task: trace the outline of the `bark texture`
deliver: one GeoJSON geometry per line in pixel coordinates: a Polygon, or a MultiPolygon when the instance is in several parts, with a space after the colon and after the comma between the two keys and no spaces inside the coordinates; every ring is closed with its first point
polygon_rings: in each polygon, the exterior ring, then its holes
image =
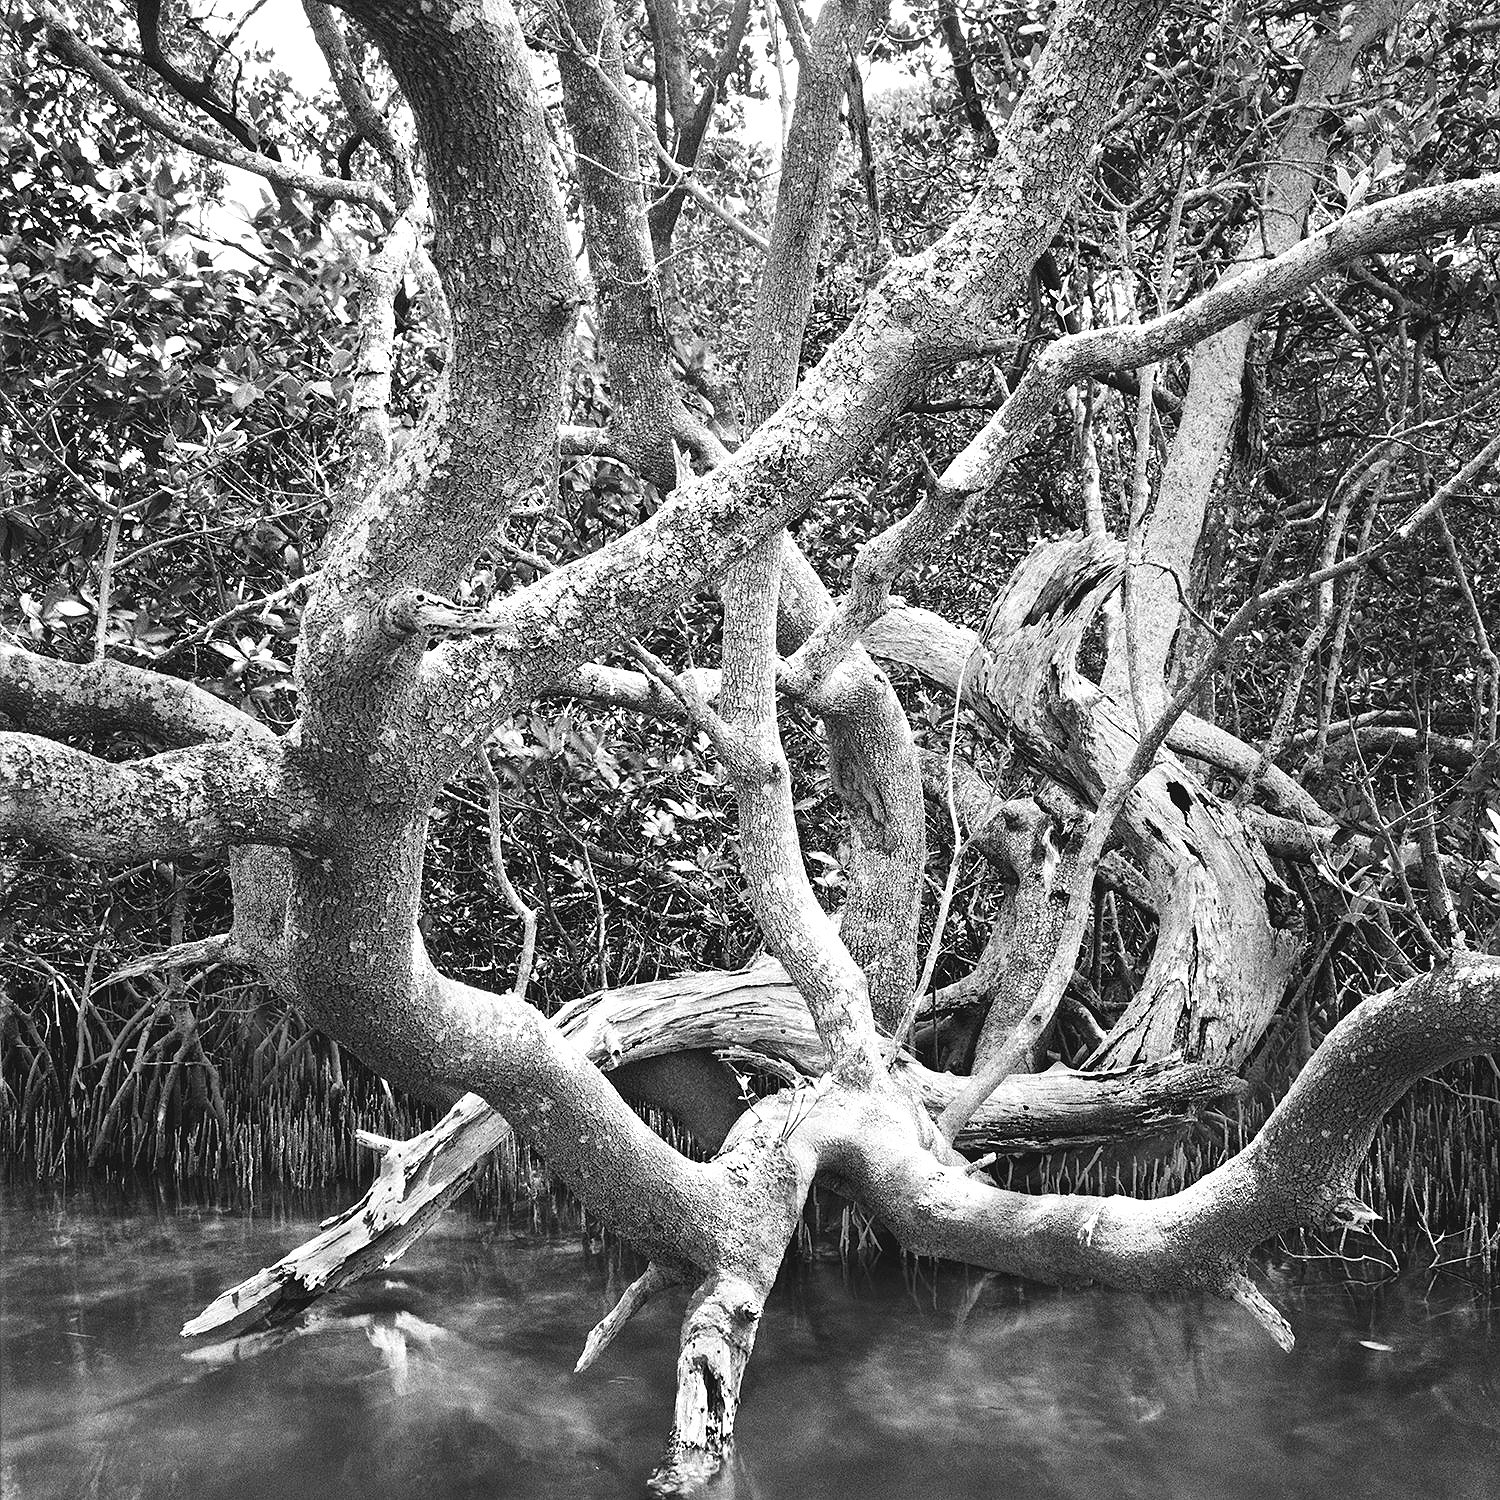
{"type": "MultiPolygon", "coordinates": [[[[1259,319],[1251,316],[1204,340],[1189,355],[1189,385],[1157,491],[1142,528],[1130,588],[1137,692],[1148,705],[1160,707],[1171,672],[1173,647],[1183,615],[1183,604],[1195,598],[1192,571],[1211,497],[1239,414],[1245,365],[1259,319]]],[[[1299,243],[1328,157],[1328,114],[1346,89],[1359,56],[1394,23],[1398,7],[1387,0],[1370,0],[1340,17],[1340,25],[1310,42],[1297,93],[1266,170],[1260,212],[1226,275],[1232,279],[1246,262],[1276,257],[1299,243]]],[[[1116,697],[1129,698],[1129,666],[1119,652],[1110,661],[1104,684],[1116,697]]]]}
{"type": "MultiPolygon", "coordinates": [[[[613,13],[591,0],[567,0],[561,39],[566,114],[582,161],[585,228],[618,411],[605,443],[670,493],[645,524],[480,612],[452,599],[518,505],[554,487],[563,378],[582,300],[552,166],[548,122],[521,23],[506,0],[344,0],[393,72],[416,123],[452,345],[441,386],[411,440],[391,459],[380,426],[388,293],[415,251],[416,198],[371,272],[366,488],[341,510],[308,601],[297,668],[301,720],[279,739],[191,689],[106,663],[80,668],[2,646],[0,829],[102,860],[227,853],[235,876],[234,930],[178,952],[251,964],[319,1027],[395,1083],[455,1108],[434,1133],[381,1149],[382,1170],[365,1205],[191,1325],[200,1332],[281,1316],[409,1245],[510,1128],[656,1269],[591,1346],[593,1355],[658,1284],[690,1286],[664,1487],[696,1483],[724,1460],[762,1306],[818,1176],[856,1197],[911,1250],[1034,1277],[1232,1295],[1285,1336],[1242,1269],[1250,1248],[1284,1228],[1354,1216],[1349,1184],[1381,1113],[1421,1070],[1500,1044],[1500,963],[1457,960],[1361,1007],[1336,1030],[1250,1149],[1188,1191],[1160,1201],[1006,1193],[975,1177],[942,1128],[967,1081],[924,1070],[890,1043],[912,997],[924,817],[920,771],[900,702],[859,641],[948,685],[1087,809],[1108,796],[1143,742],[1133,705],[1083,679],[1076,662],[1084,630],[1120,578],[1119,550],[1098,536],[1046,544],[1021,566],[980,637],[888,603],[893,579],[954,531],[1075,381],[1161,359],[1305,289],[1336,264],[1409,238],[1500,216],[1500,179],[1477,177],[1363,209],[1145,325],[1074,332],[1035,359],[1006,407],[954,459],[917,509],[861,552],[848,597],[835,603],[782,533],[860,461],[938,367],[988,347],[1057,233],[1163,9],[1162,0],[1065,0],[973,203],[923,252],[891,261],[818,365],[797,379],[849,59],[876,16],[861,4],[825,6],[810,40],[794,27],[804,68],[746,394],[756,428],[733,456],[698,434],[713,470],[678,484],[670,440],[684,419],[668,378],[655,264],[664,224],[646,210],[613,13]],[[705,728],[736,783],[747,896],[781,964],[595,997],[548,1021],[520,992],[492,993],[447,977],[429,959],[418,924],[428,819],[436,797],[505,715],[580,682],[705,728]],[[857,838],[843,931],[817,903],[802,866],[776,700],[785,685],[825,718],[834,780],[857,838]],[[787,1082],[738,1116],[709,1090],[696,1126],[719,1150],[692,1161],[645,1126],[626,1101],[658,1087],[646,1063],[683,1055],[751,1065],[787,1082]],[[714,691],[653,661],[649,682],[595,662],[705,589],[724,582],[724,660],[714,691]],[[108,724],[139,734],[153,753],[119,764],[58,743],[57,736],[108,724]]],[[[1120,828],[1161,920],[1148,982],[1084,1072],[1015,1076],[967,1118],[964,1145],[1014,1150],[1164,1128],[1219,1093],[1271,1013],[1300,941],[1297,911],[1245,819],[1166,748],[1128,794],[1120,828]]],[[[1091,875],[1069,832],[1022,819],[1013,953],[1058,947],[1055,891],[1091,875]]],[[[691,159],[712,113],[712,89],[691,112],[687,66],[672,0],[653,0],[663,134],[691,159]]],[[[49,9],[52,43],[144,119],[141,108],[49,9]]],[[[1392,548],[1500,452],[1497,439],[1379,545],[1392,548]]],[[[1017,1030],[1009,1004],[991,1010],[979,1047],[1007,1057],[1017,1030]]],[[[1202,725],[1178,731],[1222,763],[1255,753],[1202,725]]],[[[396,221],[383,189],[334,183],[343,197],[396,221]]],[[[1267,775],[1266,799],[1295,813],[1297,789],[1267,775]]],[[[730,13],[723,78],[747,21],[743,4],[730,13]]],[[[282,174],[283,186],[330,193],[329,181],[282,174]]]]}

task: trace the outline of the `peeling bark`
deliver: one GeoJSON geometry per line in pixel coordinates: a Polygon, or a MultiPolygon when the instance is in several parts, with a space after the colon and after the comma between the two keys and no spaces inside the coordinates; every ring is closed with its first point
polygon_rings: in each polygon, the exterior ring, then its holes
{"type": "MultiPolygon", "coordinates": [[[[1162,922],[1145,982],[1092,1061],[1118,1067],[1177,1051],[1238,1067],[1269,1023],[1301,950],[1301,914],[1264,851],[1236,813],[1170,752],[1164,752],[1128,798],[1121,819],[1122,837],[1152,886],[1162,922]]],[[[965,657],[949,628],[920,610],[895,611],[872,627],[866,638],[877,654],[904,662],[956,689],[961,674],[966,701],[1012,739],[1019,753],[1089,807],[1120,775],[1139,743],[1132,710],[1079,675],[1076,658],[1085,630],[1120,579],[1120,549],[1098,539],[1077,537],[1037,548],[1012,579],[965,657]]]]}

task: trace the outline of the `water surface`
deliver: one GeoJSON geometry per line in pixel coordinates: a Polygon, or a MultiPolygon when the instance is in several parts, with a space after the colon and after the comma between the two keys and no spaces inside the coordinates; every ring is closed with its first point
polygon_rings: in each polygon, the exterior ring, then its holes
{"type": "MultiPolygon", "coordinates": [[[[570,1374],[585,1336],[636,1270],[577,1233],[546,1234],[525,1208],[497,1222],[453,1211],[402,1263],[333,1299],[296,1332],[201,1350],[178,1338],[179,1325],[227,1285],[281,1255],[349,1200],[299,1198],[228,1209],[134,1192],[10,1188],[0,1208],[0,1487],[3,1500],[295,1500],[639,1497],[669,1428],[681,1292],[647,1308],[586,1376],[570,1374]]],[[[1294,1500],[1341,1496],[1500,1500],[1500,1333],[1493,1307],[1458,1283],[1409,1278],[1372,1287],[1290,1266],[1272,1274],[1272,1293],[1298,1333],[1297,1351],[1284,1356],[1238,1307],[1093,1291],[1064,1293],[951,1269],[935,1278],[889,1256],[868,1273],[819,1262],[788,1271],[767,1310],[747,1386],[736,1468],[716,1489],[736,1500],[971,1500],[1095,1500],[1294,1500]]]]}

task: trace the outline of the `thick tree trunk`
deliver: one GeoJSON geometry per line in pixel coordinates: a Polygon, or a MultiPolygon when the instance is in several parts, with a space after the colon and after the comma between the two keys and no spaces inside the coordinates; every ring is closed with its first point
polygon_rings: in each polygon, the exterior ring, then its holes
{"type": "MultiPolygon", "coordinates": [[[[429,1131],[402,1143],[382,1143],[378,1175],[366,1195],[311,1241],[225,1294],[183,1329],[186,1335],[226,1337],[255,1325],[275,1326],[294,1316],[315,1299],[393,1261],[430,1228],[437,1214],[467,1187],[487,1156],[505,1146],[512,1134],[506,1120],[475,1095],[468,1095],[429,1131]]],[[[828,1062],[799,992],[777,961],[764,958],[743,972],[691,974],[588,996],[559,1013],[555,1021],[602,1069],[624,1072],[655,1060],[711,1054],[737,1067],[796,1083],[815,1080],[828,1062]]],[[[1196,1108],[1239,1087],[1230,1074],[1210,1064],[1170,1061],[1127,1070],[1078,1072],[1062,1068],[1011,1078],[971,1120],[959,1143],[967,1150],[1005,1154],[1075,1148],[1156,1135],[1187,1125],[1196,1108]]],[[[934,1116],[953,1099],[959,1081],[902,1055],[896,1070],[934,1116]]]]}
{"type": "MultiPolygon", "coordinates": [[[[759,1314],[810,1189],[820,1175],[853,1194],[911,1250],[1044,1279],[1234,1295],[1285,1336],[1244,1275],[1244,1256],[1263,1238],[1299,1223],[1357,1218],[1349,1187],[1382,1109],[1423,1069],[1500,1044],[1500,964],[1453,964],[1359,1008],[1333,1035],[1251,1148],[1186,1192],[1160,1201],[1011,1194],[978,1180],[933,1121],[962,1083],[895,1057],[876,1021],[904,1020],[923,811],[908,729],[890,687],[853,645],[886,602],[896,570],[950,531],[1078,378],[1163,357],[1305,288],[1343,258],[1500,213],[1500,180],[1478,177],[1365,210],[1149,324],[1074,334],[1035,360],[1012,401],[957,457],[916,513],[868,546],[838,607],[779,554],[781,531],[858,463],[936,368],[987,348],[1064,219],[1163,7],[1160,0],[1065,0],[973,205],[921,253],[893,261],[814,370],[794,381],[826,193],[791,208],[771,248],[790,277],[769,287],[758,427],[739,452],[675,491],[642,526],[480,612],[454,606],[450,596],[523,500],[553,485],[562,385],[580,300],[527,36],[505,0],[345,0],[394,72],[417,125],[451,327],[450,365],[419,430],[335,528],[303,622],[299,725],[282,739],[227,718],[198,694],[0,652],[0,708],[61,722],[79,700],[163,730],[163,754],[119,766],[28,732],[0,732],[0,826],[71,852],[116,859],[231,852],[236,920],[224,951],[259,968],[317,1026],[395,1082],[459,1108],[418,1142],[389,1145],[370,1203],[196,1326],[282,1314],[408,1244],[512,1125],[578,1198],[655,1263],[600,1341],[660,1282],[692,1284],[665,1485],[706,1474],[724,1457],[759,1314]],[[446,977],[430,963],[418,927],[428,815],[442,788],[499,722],[727,575],[723,671],[715,704],[663,669],[659,692],[712,737],[738,793],[747,894],[789,975],[721,976],[568,1008],[554,1025],[512,989],[495,995],[446,977]],[[832,766],[861,837],[847,943],[812,893],[801,860],[775,698],[784,677],[834,723],[832,766]],[[687,1052],[765,1064],[790,1082],[736,1119],[712,1162],[690,1160],[644,1126],[602,1069],[687,1052]]],[[[1162,927],[1143,997],[1099,1051],[1100,1062],[1180,1049],[1190,1060],[1105,1072],[1018,1076],[972,1116],[965,1143],[1047,1142],[1163,1125],[1218,1090],[1270,1013],[1300,940],[1293,906],[1243,821],[1168,751],[1130,793],[1121,829],[1153,889],[1162,927]]],[[[870,640],[948,682],[1086,805],[1116,783],[1142,741],[1133,706],[1082,680],[1075,661],[1084,629],[1118,577],[1119,558],[1099,541],[1051,543],[1022,566],[981,641],[905,610],[872,628],[870,640]]],[[[649,289],[626,284],[651,272],[632,198],[612,270],[602,245],[595,270],[627,356],[619,383],[645,464],[663,478],[664,390],[649,289]]],[[[622,174],[640,170],[592,83],[616,81],[607,14],[580,0],[570,12],[601,68],[572,78],[570,112],[622,174]]],[[[813,177],[826,166],[849,39],[869,18],[860,10],[820,15],[817,42],[833,57],[806,102],[813,177]]],[[[665,9],[658,7],[664,88],[680,124],[687,100],[665,9]]],[[[316,185],[388,213],[386,194],[366,183],[316,185]]],[[[610,182],[599,179],[588,212],[605,240],[610,182]]],[[[1497,453],[1494,444],[1449,482],[1472,479],[1497,453]]],[[[99,78],[102,60],[53,40],[99,78]]],[[[700,1128],[723,1130],[722,1099],[700,1128]]]]}

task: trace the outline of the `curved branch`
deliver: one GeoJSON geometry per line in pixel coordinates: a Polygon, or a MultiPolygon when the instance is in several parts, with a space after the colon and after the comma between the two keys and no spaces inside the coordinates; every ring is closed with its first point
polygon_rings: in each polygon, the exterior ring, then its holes
{"type": "MultiPolygon", "coordinates": [[[[255,1323],[283,1323],[316,1298],[400,1257],[434,1222],[438,1211],[467,1187],[480,1163],[512,1137],[509,1123],[477,1095],[467,1094],[433,1128],[387,1152],[368,1194],[313,1239],[222,1296],[183,1332],[224,1337],[255,1323]]],[[[562,1009],[553,1020],[595,1063],[617,1077],[658,1061],[715,1053],[741,1068],[811,1080],[825,1070],[828,1058],[800,994],[778,962],[765,958],[745,971],[688,974],[582,997],[562,1009]]],[[[958,1140],[964,1150],[1013,1154],[1094,1146],[1181,1129],[1197,1106],[1238,1091],[1237,1079],[1210,1064],[1170,1060],[1139,1068],[1082,1073],[1063,1068],[1011,1077],[982,1105],[958,1140]]],[[[955,1098],[963,1079],[930,1070],[903,1052],[895,1065],[904,1085],[915,1089],[934,1118],[955,1098]]]]}
{"type": "Polygon", "coordinates": [[[1266,1239],[1300,1226],[1346,1227],[1369,1216],[1353,1193],[1354,1181],[1385,1111],[1422,1075],[1466,1056],[1500,1051],[1500,960],[1457,958],[1359,1006],[1333,1030],[1254,1140],[1232,1159],[1178,1194],[1152,1201],[1082,1195],[1022,1195],[989,1188],[943,1168],[928,1154],[896,1144],[897,1130],[869,1126],[868,1187],[857,1172],[851,1174],[856,1190],[909,1249],[1052,1282],[1098,1281],[1125,1289],[1160,1291],[1194,1289],[1239,1299],[1247,1256],[1266,1239]]]}
{"type": "Polygon", "coordinates": [[[202,131],[172,117],[121,78],[102,58],[69,28],[61,12],[48,0],[42,0],[41,10],[46,23],[48,44],[59,57],[83,70],[109,98],[159,134],[197,154],[262,177],[281,188],[357,204],[373,209],[383,219],[390,220],[396,211],[388,195],[376,183],[327,177],[282,164],[225,138],[202,131]]]}
{"type": "Polygon", "coordinates": [[[545,114],[519,21],[510,5],[439,0],[416,8],[396,0],[347,0],[345,7],[371,35],[392,70],[415,117],[434,223],[433,259],[451,318],[450,359],[433,399],[401,453],[329,543],[321,583],[304,622],[311,648],[304,653],[310,699],[348,684],[359,668],[337,649],[343,612],[404,584],[446,596],[517,503],[545,487],[554,471],[567,346],[581,299],[550,159],[545,114]]]}
{"type": "MultiPolygon", "coordinates": [[[[727,1448],[739,1384],[759,1313],[809,1185],[819,1171],[830,1171],[912,1251],[1065,1285],[1093,1281],[1137,1291],[1199,1290],[1245,1305],[1285,1348],[1290,1330],[1248,1280],[1247,1256],[1266,1239],[1301,1225],[1348,1226],[1370,1216],[1353,1192],[1354,1179],[1385,1110],[1422,1074],[1464,1056],[1500,1050],[1500,960],[1458,960],[1365,1003],[1336,1027],[1251,1145],[1188,1189],[1153,1202],[1115,1196],[1018,1193],[989,1186],[943,1149],[899,1083],[852,1089],[828,1081],[779,1093],[748,1112],[715,1163],[675,1168],[696,1185],[686,1197],[657,1183],[638,1191],[657,1211],[689,1214],[662,1235],[663,1221],[636,1211],[626,1233],[650,1226],[708,1273],[684,1323],[677,1420],[667,1471],[709,1472],[727,1448]]],[[[612,1170],[581,1186],[586,1203],[618,1196],[612,1170]]],[[[580,1126],[571,1113],[558,1135],[580,1126]]]]}
{"type": "Polygon", "coordinates": [[[328,67],[329,73],[357,136],[369,142],[387,163],[393,175],[397,209],[404,213],[416,192],[408,155],[396,139],[386,118],[375,105],[331,6],[324,0],[302,0],[310,28],[328,67]]]}
{"type": "Polygon", "coordinates": [[[142,62],[186,102],[195,106],[246,149],[276,161],[280,160],[279,152],[274,145],[263,144],[256,131],[223,102],[207,77],[196,79],[180,70],[167,54],[161,39],[161,0],[135,0],[134,8],[142,51],[142,62]]]}
{"type": "Polygon", "coordinates": [[[775,631],[782,564],[782,537],[768,539],[732,570],[724,587],[723,680],[719,706],[727,728],[715,740],[736,784],[745,894],[769,945],[794,977],[823,1039],[835,1078],[868,1082],[880,1068],[881,1056],[867,980],[813,892],[805,872],[795,820],[790,773],[777,720],[775,631]]]}
{"type": "Polygon", "coordinates": [[[678,489],[653,517],[617,541],[518,592],[504,603],[518,638],[536,643],[523,663],[510,662],[477,645],[438,648],[428,666],[435,707],[483,726],[509,703],[669,611],[764,537],[796,517],[852,466],[907,402],[932,365],[986,343],[987,322],[1015,293],[1066,213],[1124,74],[1139,55],[1160,14],[1160,0],[1122,0],[1100,15],[1084,0],[1060,10],[1031,83],[1007,124],[1005,140],[980,193],[948,233],[921,254],[893,262],[847,329],[774,417],[713,473],[678,489]]]}
{"type": "MultiPolygon", "coordinates": [[[[1089,806],[1098,809],[1069,896],[1061,943],[1027,1019],[1028,1027],[1045,1025],[1073,972],[1074,952],[1087,912],[1094,863],[1114,814],[1121,814],[1127,845],[1154,885],[1162,923],[1147,980],[1100,1054],[1116,1065],[1181,1049],[1236,1065],[1270,1018],[1299,947],[1296,914],[1273,867],[1238,815],[1158,743],[1142,741],[1134,727],[1134,715],[1078,673],[1076,657],[1085,629],[1120,577],[1119,547],[1112,543],[1076,536],[1037,547],[1006,585],[980,638],[960,633],[920,611],[900,611],[873,626],[875,650],[910,660],[929,673],[948,664],[909,649],[922,623],[933,622],[941,640],[971,641],[971,655],[954,664],[969,703],[1010,735],[1021,754],[1089,806]]],[[[947,1118],[950,1129],[1002,1074],[999,1063],[972,1080],[947,1118]]],[[[1017,1050],[1035,1039],[1016,1036],[1017,1050]]]]}
{"type": "MultiPolygon", "coordinates": [[[[1243,268],[1173,312],[1141,324],[1100,328],[1065,336],[1043,350],[992,420],[955,456],[918,506],[858,550],[849,591],[837,612],[806,642],[788,668],[809,682],[833,669],[851,644],[887,608],[892,582],[956,529],[977,496],[993,486],[1070,387],[1117,370],[1157,362],[1303,292],[1329,272],[1355,258],[1426,236],[1500,218],[1500,173],[1401,194],[1345,216],[1281,254],[1243,268]]],[[[1338,575],[1357,564],[1347,560],[1338,566],[1338,575]]]]}
{"type": "MultiPolygon", "coordinates": [[[[864,631],[863,641],[872,654],[882,660],[909,666],[952,691],[956,690],[964,664],[979,647],[979,634],[924,609],[905,606],[888,611],[864,631]]],[[[1248,776],[1259,758],[1256,749],[1220,727],[1185,712],[1169,731],[1166,743],[1169,749],[1240,777],[1248,776]]],[[[1259,790],[1273,806],[1306,828],[1313,843],[1325,844],[1335,830],[1332,820],[1316,801],[1285,772],[1265,777],[1259,790]]],[[[632,708],[638,701],[630,683],[610,675],[579,680],[597,689],[608,700],[632,708]]]]}

